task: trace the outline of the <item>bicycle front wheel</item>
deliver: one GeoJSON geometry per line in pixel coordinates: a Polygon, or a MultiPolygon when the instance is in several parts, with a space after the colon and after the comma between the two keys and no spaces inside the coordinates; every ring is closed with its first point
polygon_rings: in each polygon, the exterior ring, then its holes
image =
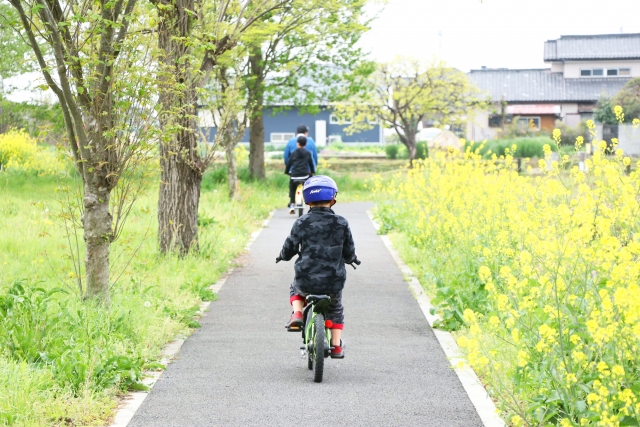
{"type": "Polygon", "coordinates": [[[321,313],[316,313],[315,319],[313,340],[314,342],[313,360],[314,382],[322,382],[323,376],[325,346],[325,322],[324,317],[321,313]]]}

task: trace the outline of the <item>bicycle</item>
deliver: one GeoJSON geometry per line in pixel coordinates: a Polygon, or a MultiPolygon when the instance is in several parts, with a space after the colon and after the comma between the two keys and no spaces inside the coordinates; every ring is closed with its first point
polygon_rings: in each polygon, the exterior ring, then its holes
{"type": "Polygon", "coordinates": [[[298,218],[302,216],[304,212],[304,201],[303,188],[305,181],[299,180],[297,183],[293,209],[297,210],[298,218]]]}
{"type": "MultiPolygon", "coordinates": [[[[307,361],[308,369],[313,371],[313,377],[315,382],[322,382],[324,367],[324,359],[329,357],[331,352],[335,348],[330,345],[331,341],[331,328],[333,324],[331,320],[326,320],[326,315],[331,299],[329,295],[309,295],[305,297],[307,304],[303,311],[303,322],[304,326],[302,329],[303,346],[300,347],[302,359],[307,357],[307,361]]],[[[360,265],[361,261],[356,258],[350,265],[356,270],[355,264],[360,265]]],[[[297,332],[299,328],[290,328],[289,332],[297,332]]],[[[276,263],[280,262],[282,258],[278,257],[276,263]]]]}

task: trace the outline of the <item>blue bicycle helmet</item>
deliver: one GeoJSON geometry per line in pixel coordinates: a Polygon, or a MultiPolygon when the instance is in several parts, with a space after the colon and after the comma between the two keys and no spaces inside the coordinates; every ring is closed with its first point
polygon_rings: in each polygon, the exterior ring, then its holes
{"type": "Polygon", "coordinates": [[[329,201],[333,200],[336,196],[338,192],[338,186],[332,178],[322,175],[318,175],[310,178],[305,182],[303,189],[303,194],[305,202],[306,203],[329,201]]]}

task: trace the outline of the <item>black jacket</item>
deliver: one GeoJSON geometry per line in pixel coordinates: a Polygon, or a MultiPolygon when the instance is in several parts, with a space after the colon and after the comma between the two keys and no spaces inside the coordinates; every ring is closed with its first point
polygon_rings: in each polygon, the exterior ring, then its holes
{"type": "Polygon", "coordinates": [[[285,167],[285,174],[288,174],[292,177],[302,177],[307,176],[311,173],[315,173],[315,169],[312,156],[310,152],[304,148],[300,147],[293,151],[285,167]]]}
{"type": "Polygon", "coordinates": [[[346,272],[345,263],[353,262],[356,258],[354,241],[347,220],[336,214],[329,208],[311,208],[309,213],[299,218],[294,224],[290,234],[287,238],[282,249],[280,257],[288,262],[294,255],[300,254],[295,263],[295,283],[303,291],[310,294],[334,294],[343,289],[346,279],[346,272]]]}

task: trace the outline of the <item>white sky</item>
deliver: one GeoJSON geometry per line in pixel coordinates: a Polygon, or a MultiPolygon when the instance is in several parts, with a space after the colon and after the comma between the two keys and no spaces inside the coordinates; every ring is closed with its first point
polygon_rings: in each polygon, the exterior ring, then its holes
{"type": "MultiPolygon", "coordinates": [[[[543,58],[544,41],[565,35],[621,33],[640,33],[640,0],[482,0],[388,0],[388,4],[381,10],[370,31],[363,37],[361,45],[371,53],[372,60],[389,61],[400,55],[424,59],[438,58],[463,71],[482,67],[533,68],[546,67],[543,58]]],[[[8,82],[21,87],[40,79],[37,74],[16,78],[8,82]]],[[[42,93],[19,91],[9,98],[16,100],[43,98],[42,93]]]]}
{"type": "Polygon", "coordinates": [[[482,0],[389,0],[387,4],[373,23],[372,28],[362,39],[362,46],[372,54],[373,59],[380,61],[390,61],[397,55],[410,56],[422,59],[436,57],[461,70],[478,69],[482,66],[514,68],[547,68],[543,60],[544,41],[566,35],[621,33],[640,33],[640,0],[482,0]]]}

